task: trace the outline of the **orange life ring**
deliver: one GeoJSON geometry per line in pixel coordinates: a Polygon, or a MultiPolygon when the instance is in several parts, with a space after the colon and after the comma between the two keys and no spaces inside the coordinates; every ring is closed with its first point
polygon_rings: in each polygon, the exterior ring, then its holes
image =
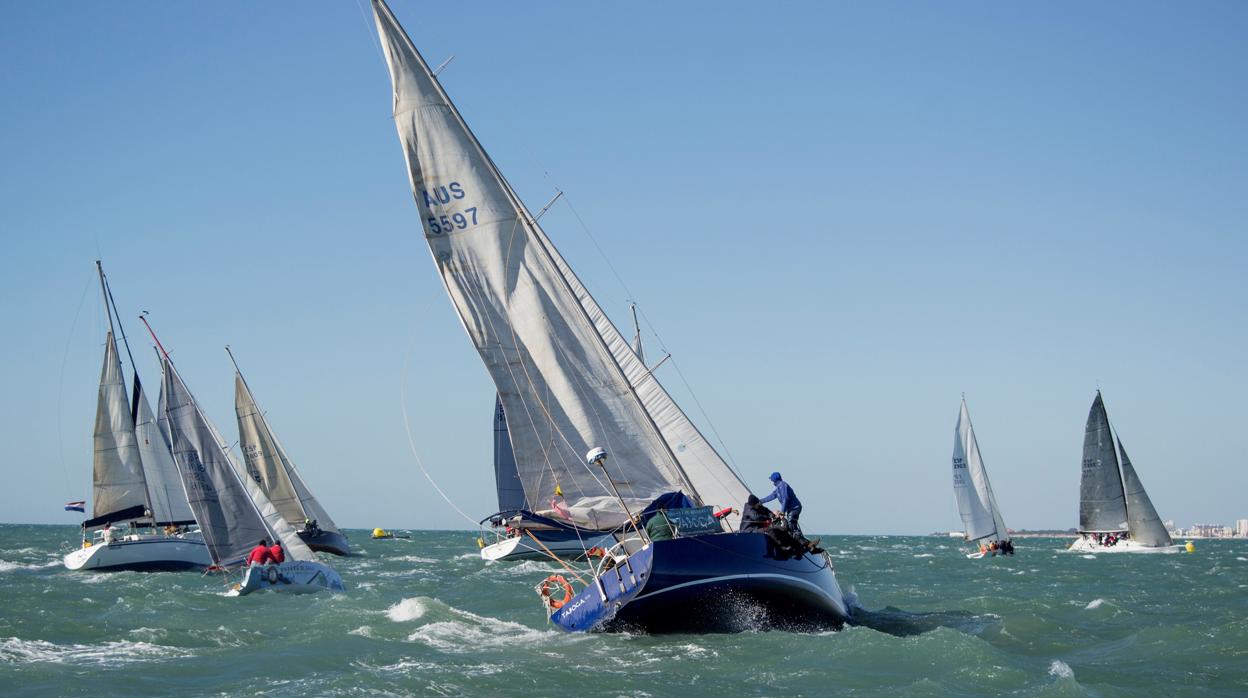
{"type": "Polygon", "coordinates": [[[561,575],[551,575],[544,580],[540,587],[540,594],[548,606],[552,610],[557,610],[563,607],[574,595],[573,589],[570,583],[561,575]],[[555,587],[561,588],[563,593],[563,598],[553,598],[552,593],[555,587]]]}

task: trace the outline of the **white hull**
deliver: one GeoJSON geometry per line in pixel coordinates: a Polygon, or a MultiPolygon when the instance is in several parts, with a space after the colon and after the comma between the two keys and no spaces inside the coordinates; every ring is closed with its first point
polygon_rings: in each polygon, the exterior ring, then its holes
{"type": "Polygon", "coordinates": [[[185,534],[180,536],[146,535],[133,535],[104,544],[100,543],[76,550],[66,555],[64,559],[65,567],[70,570],[118,571],[123,570],[147,571],[204,569],[213,564],[208,549],[198,534],[185,534]]]}
{"type": "Polygon", "coordinates": [[[606,535],[592,538],[574,539],[563,541],[544,541],[539,545],[531,538],[526,535],[503,539],[496,543],[484,547],[480,550],[482,559],[490,561],[539,560],[551,558],[546,549],[561,558],[574,560],[583,558],[586,550],[593,547],[608,547],[616,542],[612,535],[606,535]]]}
{"type": "Polygon", "coordinates": [[[277,565],[255,566],[247,568],[242,581],[231,589],[230,596],[243,596],[254,592],[269,590],[281,593],[304,594],[317,592],[322,590],[337,591],[346,591],[342,581],[336,571],[324,564],[312,561],[288,561],[277,565]]]}
{"type": "Polygon", "coordinates": [[[1111,546],[1103,546],[1090,538],[1082,537],[1077,539],[1067,548],[1067,552],[1098,554],[1123,553],[1177,553],[1185,551],[1185,546],[1181,545],[1159,546],[1145,546],[1131,540],[1121,540],[1111,546]]]}

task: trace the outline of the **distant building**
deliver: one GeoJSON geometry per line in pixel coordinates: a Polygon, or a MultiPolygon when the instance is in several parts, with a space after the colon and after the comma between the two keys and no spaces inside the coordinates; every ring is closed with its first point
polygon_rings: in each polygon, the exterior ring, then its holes
{"type": "Polygon", "coordinates": [[[1235,535],[1238,537],[1248,537],[1248,519],[1240,519],[1236,521],[1235,535]]]}

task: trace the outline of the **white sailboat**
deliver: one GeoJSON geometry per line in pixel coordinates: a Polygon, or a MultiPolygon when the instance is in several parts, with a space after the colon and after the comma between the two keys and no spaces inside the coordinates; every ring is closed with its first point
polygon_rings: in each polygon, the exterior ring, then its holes
{"type": "Polygon", "coordinates": [[[1185,546],[1175,545],[1156,511],[1108,418],[1101,393],[1098,389],[1086,423],[1081,473],[1081,484],[1079,537],[1067,549],[1072,552],[1095,553],[1151,552],[1175,553],[1183,551],[1185,546]]]}
{"type": "Polygon", "coordinates": [[[133,404],[128,402],[124,374],[115,337],[111,291],[100,263],[96,262],[109,323],[95,419],[92,518],[84,522],[82,546],[63,557],[67,570],[137,570],[141,571],[203,569],[212,562],[199,532],[174,468],[169,448],[155,428],[153,415],[135,371],[133,404]]]}
{"type": "Polygon", "coordinates": [[[995,498],[978,445],[966,402],[963,397],[956,427],[952,460],[954,493],[964,530],[964,539],[969,542],[980,543],[980,550],[967,554],[968,558],[977,559],[997,554],[997,550],[990,551],[986,548],[996,542],[998,550],[1004,543],[1005,549],[999,552],[1012,554],[1012,543],[995,498]]]}
{"type": "Polygon", "coordinates": [[[570,523],[590,530],[620,529],[578,593],[562,578],[546,580],[566,593],[562,601],[543,594],[552,623],[571,632],[631,627],[656,632],[744,630],[752,623],[791,628],[836,628],[848,618],[848,608],[827,553],[774,554],[764,533],[735,531],[749,490],[685,415],[596,302],[495,166],[384,1],[373,0],[374,17],[393,85],[393,114],[426,241],[436,268],[471,341],[493,379],[506,416],[518,477],[530,502],[555,499],[551,507],[570,523]],[[655,540],[636,523],[662,516],[672,537],[655,540]]]}
{"type": "Polygon", "coordinates": [[[322,590],[342,591],[344,586],[337,572],[316,559],[316,554],[302,542],[294,528],[285,520],[253,479],[241,476],[222,438],[196,402],[153,332],[161,358],[164,377],[159,408],[160,425],[167,438],[190,505],[200,525],[215,567],[224,570],[243,563],[251,549],[260,541],[281,541],[287,559],[283,563],[243,567],[243,581],[231,589],[232,594],[245,595],[262,589],[288,593],[310,593],[322,590]]]}
{"type": "Polygon", "coordinates": [[[300,527],[297,534],[312,550],[340,555],[350,555],[350,546],[347,539],[310,491],[258,406],[228,345],[226,349],[235,367],[235,400],[240,444],[247,476],[259,484],[273,504],[288,522],[300,527]]]}

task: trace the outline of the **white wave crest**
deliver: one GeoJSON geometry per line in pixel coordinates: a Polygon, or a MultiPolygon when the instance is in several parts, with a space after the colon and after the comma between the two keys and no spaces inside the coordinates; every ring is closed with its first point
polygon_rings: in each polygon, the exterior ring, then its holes
{"type": "Polygon", "coordinates": [[[373,638],[373,632],[371,626],[364,625],[350,631],[348,631],[348,634],[368,638],[373,638]]]}
{"type": "Polygon", "coordinates": [[[1085,610],[1090,610],[1098,608],[1102,606],[1106,601],[1102,598],[1097,598],[1085,605],[1085,610]]]}
{"type": "Polygon", "coordinates": [[[1060,660],[1053,660],[1049,667],[1048,674],[1060,678],[1074,678],[1074,673],[1070,666],[1060,660]]]}
{"type": "Polygon", "coordinates": [[[18,570],[35,570],[53,567],[62,564],[62,560],[54,560],[43,563],[20,563],[0,560],[0,573],[8,572],[18,570]]]}
{"type": "Polygon", "coordinates": [[[399,557],[389,558],[394,561],[409,562],[425,564],[435,564],[439,562],[439,560],[413,555],[409,555],[407,556],[397,556],[399,557]]]}
{"type": "Polygon", "coordinates": [[[478,615],[447,606],[448,610],[459,618],[455,620],[439,621],[424,625],[408,636],[408,641],[420,642],[438,650],[450,653],[460,653],[487,648],[511,647],[543,643],[552,637],[571,637],[551,630],[536,630],[518,623],[478,615]]]}
{"type": "Polygon", "coordinates": [[[418,597],[404,599],[389,607],[385,612],[387,617],[394,622],[406,622],[419,619],[429,610],[425,600],[418,597]]]}
{"type": "Polygon", "coordinates": [[[1092,554],[1086,554],[1081,556],[1082,558],[1087,559],[1096,559],[1096,556],[1092,554]]]}
{"type": "Polygon", "coordinates": [[[22,664],[35,663],[62,663],[111,665],[153,661],[191,655],[191,651],[179,648],[157,645],[145,642],[121,641],[111,641],[96,645],[73,644],[63,645],[41,640],[25,640],[11,636],[0,641],[0,663],[22,664]]]}

